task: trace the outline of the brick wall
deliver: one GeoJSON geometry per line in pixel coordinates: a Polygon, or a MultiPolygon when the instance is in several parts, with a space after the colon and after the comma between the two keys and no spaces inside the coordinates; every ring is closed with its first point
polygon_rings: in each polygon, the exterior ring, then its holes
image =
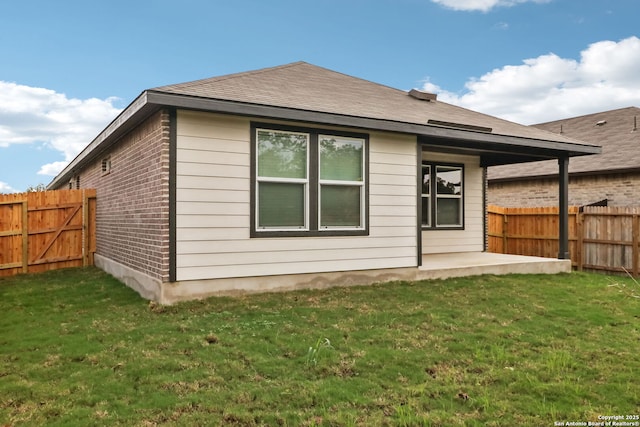
{"type": "Polygon", "coordinates": [[[109,151],[104,153],[80,172],[80,188],[95,188],[97,192],[97,210],[96,221],[97,253],[164,282],[169,281],[169,112],[161,111],[152,116],[118,141],[109,151]],[[110,161],[110,173],[103,173],[102,162],[107,159],[110,161]]]}
{"type": "MultiPolygon", "coordinates": [[[[616,174],[576,177],[571,177],[569,183],[569,205],[578,206],[590,204],[607,198],[610,206],[640,206],[640,173],[628,173],[626,174],[616,174]]],[[[489,183],[488,190],[488,203],[506,207],[556,206],[558,202],[558,183],[556,179],[538,179],[530,181],[489,183]]]]}

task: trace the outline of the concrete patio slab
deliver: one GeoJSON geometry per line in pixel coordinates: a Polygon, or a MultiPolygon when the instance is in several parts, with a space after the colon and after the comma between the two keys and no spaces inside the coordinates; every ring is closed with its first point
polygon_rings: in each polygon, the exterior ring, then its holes
{"type": "Polygon", "coordinates": [[[548,258],[490,253],[486,252],[473,252],[469,253],[428,254],[422,256],[422,265],[419,269],[419,279],[441,279],[445,278],[487,274],[501,275],[506,274],[554,274],[571,272],[571,261],[548,258]]]}

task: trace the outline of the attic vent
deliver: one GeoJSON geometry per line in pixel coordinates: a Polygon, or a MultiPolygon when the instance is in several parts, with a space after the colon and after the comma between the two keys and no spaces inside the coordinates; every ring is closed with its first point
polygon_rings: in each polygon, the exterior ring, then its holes
{"type": "Polygon", "coordinates": [[[605,120],[601,120],[597,122],[596,121],[596,126],[602,126],[606,124],[608,122],[605,120]]]}
{"type": "Polygon", "coordinates": [[[429,119],[427,123],[433,125],[459,129],[470,130],[474,131],[490,133],[492,132],[492,128],[472,125],[456,123],[429,119]]]}
{"type": "Polygon", "coordinates": [[[419,100],[428,101],[426,102],[436,101],[437,97],[437,94],[430,93],[422,91],[415,89],[411,89],[408,94],[412,97],[419,100]]]}
{"type": "Polygon", "coordinates": [[[102,160],[101,165],[101,169],[102,175],[106,175],[110,173],[111,171],[111,160],[110,156],[103,159],[102,160]]]}

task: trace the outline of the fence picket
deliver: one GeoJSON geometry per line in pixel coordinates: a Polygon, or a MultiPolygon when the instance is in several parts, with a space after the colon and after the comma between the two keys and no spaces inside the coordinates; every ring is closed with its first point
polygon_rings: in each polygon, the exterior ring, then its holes
{"type": "MultiPolygon", "coordinates": [[[[635,277],[640,276],[640,208],[620,207],[569,207],[569,242],[572,265],[579,270],[583,269],[621,273],[628,272],[635,277]]],[[[490,205],[488,209],[488,252],[536,256],[555,258],[558,246],[558,219],[559,211],[557,207],[523,208],[507,208],[490,205]],[[499,239],[506,243],[498,244],[499,239]],[[497,227],[500,222],[504,227],[497,227]]]]}

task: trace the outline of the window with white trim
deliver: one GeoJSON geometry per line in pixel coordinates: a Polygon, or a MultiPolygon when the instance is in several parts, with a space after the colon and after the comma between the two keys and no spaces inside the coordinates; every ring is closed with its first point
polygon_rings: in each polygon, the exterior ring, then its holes
{"type": "Polygon", "coordinates": [[[252,129],[252,237],[269,236],[367,234],[367,182],[366,178],[367,136],[359,134],[344,134],[312,129],[253,124],[252,129]]]}
{"type": "Polygon", "coordinates": [[[432,229],[460,229],[464,227],[464,200],[463,185],[464,165],[442,164],[423,162],[422,167],[422,227],[432,229]]]}
{"type": "Polygon", "coordinates": [[[319,179],[320,195],[319,224],[321,229],[341,228],[362,229],[364,221],[364,178],[363,174],[364,168],[364,139],[319,135],[320,163],[320,174],[319,179]]]}
{"type": "Polygon", "coordinates": [[[309,135],[302,133],[286,132],[262,129],[257,129],[257,182],[256,186],[257,196],[257,229],[262,230],[270,229],[285,230],[295,229],[300,230],[308,229],[309,225],[307,216],[309,179],[308,160],[309,135]]]}

